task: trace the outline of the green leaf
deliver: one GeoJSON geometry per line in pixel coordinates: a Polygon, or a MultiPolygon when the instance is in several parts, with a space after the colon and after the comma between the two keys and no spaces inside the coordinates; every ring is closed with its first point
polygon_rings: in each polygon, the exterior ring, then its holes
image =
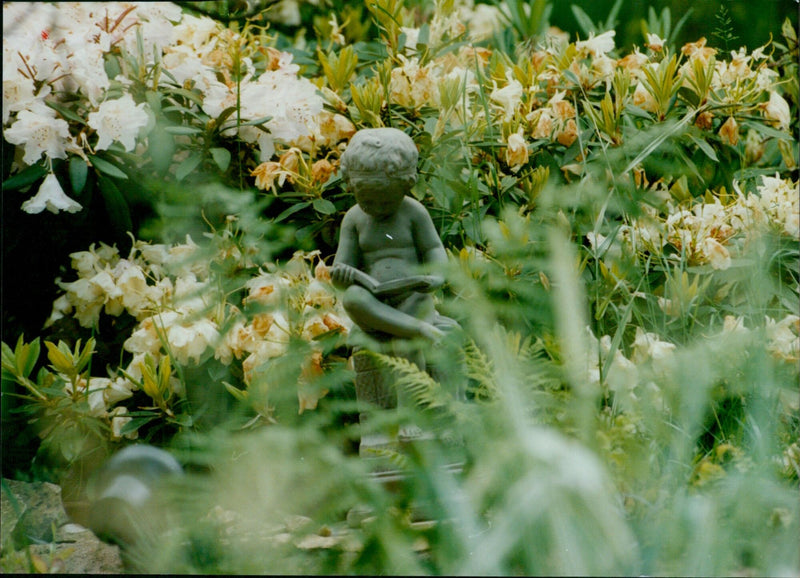
{"type": "Polygon", "coordinates": [[[86,120],[81,117],[75,112],[67,107],[61,104],[49,101],[45,101],[45,104],[59,113],[63,117],[67,120],[71,120],[79,123],[85,126],[86,120]]]}
{"type": "Polygon", "coordinates": [[[250,125],[254,126],[261,125],[271,120],[272,118],[273,117],[269,116],[249,121],[242,122],[237,126],[250,126],[250,125]]]}
{"type": "Polygon", "coordinates": [[[169,126],[164,129],[167,133],[178,135],[193,135],[202,133],[204,131],[201,129],[196,127],[184,126],[169,126]]]}
{"type": "Polygon", "coordinates": [[[313,206],[316,211],[322,214],[327,215],[333,214],[336,212],[336,208],[334,204],[330,201],[322,198],[318,198],[313,201],[313,206]]]}
{"type": "Polygon", "coordinates": [[[137,431],[141,427],[154,420],[158,416],[151,416],[153,417],[134,418],[130,421],[125,424],[120,430],[120,435],[123,435],[137,431]]]}
{"type": "Polygon", "coordinates": [[[111,177],[117,178],[125,180],[129,178],[122,170],[112,163],[97,156],[93,155],[88,155],[88,157],[93,166],[99,171],[111,177]]]}
{"type": "Polygon", "coordinates": [[[210,149],[211,154],[214,161],[222,172],[226,171],[229,166],[231,159],[231,153],[226,148],[220,147],[217,147],[210,149]]]}
{"type": "Polygon", "coordinates": [[[39,358],[40,352],[40,339],[37,337],[36,339],[23,349],[25,357],[24,360],[17,359],[18,363],[23,369],[23,377],[28,377],[33,370],[39,358]]]}
{"type": "Polygon", "coordinates": [[[582,30],[587,36],[591,33],[596,33],[597,31],[595,24],[584,10],[575,5],[571,5],[570,7],[578,24],[582,30]]]}
{"type": "Polygon", "coordinates": [[[182,180],[198,167],[202,161],[203,158],[200,152],[195,152],[186,159],[177,167],[176,174],[176,178],[179,182],[182,180]]]}
{"type": "Polygon", "coordinates": [[[575,75],[575,73],[568,69],[566,69],[562,71],[563,76],[567,78],[569,81],[578,86],[582,86],[581,85],[580,79],[575,75]]]}
{"type": "Polygon", "coordinates": [[[2,190],[14,190],[19,189],[35,182],[47,174],[48,171],[40,164],[34,164],[11,177],[2,183],[2,190]]]}
{"type": "Polygon", "coordinates": [[[122,194],[117,187],[114,182],[109,179],[99,175],[98,181],[100,191],[103,197],[107,214],[111,223],[115,230],[124,233],[132,231],[133,227],[129,208],[122,194]]]}
{"type": "Polygon", "coordinates": [[[781,131],[766,125],[762,123],[750,121],[743,121],[742,127],[754,130],[765,136],[772,137],[778,139],[790,141],[794,140],[790,133],[781,131]]]}
{"type": "Polygon", "coordinates": [[[218,117],[217,116],[216,123],[218,128],[222,126],[226,121],[237,109],[234,105],[233,107],[229,107],[222,111],[218,117]]]}
{"type": "Polygon", "coordinates": [[[652,140],[622,172],[626,173],[630,172],[667,140],[685,127],[694,116],[695,111],[688,111],[679,121],[670,126],[663,122],[664,127],[659,133],[657,137],[652,140]]]}
{"type": "Polygon", "coordinates": [[[149,148],[148,152],[153,162],[155,170],[161,174],[165,174],[171,164],[175,150],[175,146],[174,137],[166,131],[161,124],[156,124],[148,137],[149,148]]]}
{"type": "Polygon", "coordinates": [[[169,89],[170,93],[182,96],[192,101],[199,106],[202,106],[203,102],[199,94],[186,89],[180,88],[173,88],[169,89]]]}
{"type": "Polygon", "coordinates": [[[245,401],[247,398],[247,392],[239,389],[235,387],[227,382],[223,381],[223,385],[226,389],[233,397],[239,401],[245,401]]]}
{"type": "Polygon", "coordinates": [[[161,97],[159,93],[155,91],[146,91],[145,96],[146,100],[154,114],[158,115],[161,111],[161,97]]]}
{"type": "Polygon", "coordinates": [[[280,222],[287,218],[293,214],[311,206],[311,202],[301,202],[293,205],[278,215],[274,221],[276,223],[280,222]]]}
{"type": "Polygon", "coordinates": [[[715,152],[709,143],[704,139],[695,137],[694,135],[688,134],[687,135],[690,139],[695,144],[714,162],[720,162],[715,152]]]}
{"type": "Polygon", "coordinates": [[[74,156],[70,159],[69,166],[69,175],[72,188],[74,194],[80,194],[83,190],[87,181],[88,171],[88,165],[81,157],[74,156]]]}

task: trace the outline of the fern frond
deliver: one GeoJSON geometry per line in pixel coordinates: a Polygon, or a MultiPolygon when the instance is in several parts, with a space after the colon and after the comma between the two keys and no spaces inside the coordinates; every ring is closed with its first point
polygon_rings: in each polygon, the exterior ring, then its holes
{"type": "Polygon", "coordinates": [[[407,391],[418,406],[429,409],[445,406],[450,395],[442,389],[440,384],[427,373],[419,368],[416,364],[407,359],[378,353],[369,353],[381,365],[392,372],[395,380],[395,387],[407,391]]]}
{"type": "Polygon", "coordinates": [[[497,385],[494,379],[494,370],[492,362],[488,357],[478,346],[474,340],[469,339],[463,349],[467,377],[475,382],[469,388],[477,398],[490,399],[496,397],[498,390],[497,385]]]}
{"type": "Polygon", "coordinates": [[[407,470],[409,465],[409,460],[407,456],[392,448],[386,447],[377,447],[373,448],[369,448],[367,451],[371,457],[378,458],[386,458],[389,462],[392,465],[398,469],[403,470],[407,470]]]}

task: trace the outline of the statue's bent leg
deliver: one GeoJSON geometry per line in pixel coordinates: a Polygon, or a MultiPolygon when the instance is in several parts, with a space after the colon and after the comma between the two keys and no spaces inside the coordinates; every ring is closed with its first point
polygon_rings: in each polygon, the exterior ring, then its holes
{"type": "Polygon", "coordinates": [[[435,332],[439,331],[430,324],[409,314],[380,301],[367,290],[359,286],[352,285],[346,290],[342,302],[345,309],[353,322],[366,331],[376,331],[386,333],[399,338],[411,338],[427,336],[431,331],[435,332]]]}

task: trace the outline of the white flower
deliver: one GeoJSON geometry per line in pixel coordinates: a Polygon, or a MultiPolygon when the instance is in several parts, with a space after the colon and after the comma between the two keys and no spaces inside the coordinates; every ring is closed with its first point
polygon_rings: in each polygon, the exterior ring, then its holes
{"type": "Polygon", "coordinates": [[[191,361],[198,363],[209,347],[215,347],[220,337],[216,326],[210,319],[202,319],[190,324],[175,323],[167,328],[167,339],[171,356],[179,363],[186,365],[191,361]]]}
{"type": "Polygon", "coordinates": [[[418,28],[401,27],[401,31],[405,34],[406,38],[405,47],[412,51],[415,50],[417,45],[420,31],[420,29],[418,28]]]}
{"type": "Polygon", "coordinates": [[[219,31],[220,27],[218,23],[212,19],[207,17],[198,17],[188,14],[184,14],[180,24],[175,26],[176,41],[188,46],[194,50],[199,52],[204,49],[208,49],[214,35],[219,31]]]}
{"type": "Polygon", "coordinates": [[[2,112],[4,125],[9,119],[11,112],[22,110],[27,108],[37,99],[34,95],[34,85],[33,80],[20,74],[16,74],[8,78],[3,78],[2,112]]]}
{"type": "Polygon", "coordinates": [[[70,137],[68,123],[62,119],[56,119],[54,110],[42,105],[32,110],[23,110],[18,113],[16,121],[4,132],[4,137],[9,143],[24,146],[24,153],[23,160],[26,164],[31,165],[38,161],[43,153],[49,158],[66,158],[66,144],[70,137]]]}
{"type": "Polygon", "coordinates": [[[774,91],[770,91],[770,98],[768,102],[763,105],[765,118],[775,123],[779,130],[788,130],[791,120],[791,114],[789,106],[787,102],[781,95],[774,91]]]}
{"type": "Polygon", "coordinates": [[[288,280],[275,274],[264,273],[246,282],[245,286],[249,291],[246,301],[254,301],[261,305],[267,306],[272,305],[278,305],[282,297],[282,292],[290,286],[288,280]]]}
{"type": "Polygon", "coordinates": [[[502,88],[498,88],[496,82],[493,80],[494,88],[489,98],[494,102],[500,105],[503,110],[504,117],[507,121],[513,117],[520,102],[523,92],[523,86],[519,81],[512,77],[510,72],[507,78],[507,84],[502,88]]]}
{"type": "Polygon", "coordinates": [[[649,359],[658,360],[670,357],[675,348],[674,344],[660,340],[656,334],[644,332],[641,327],[637,327],[633,347],[633,352],[631,358],[634,363],[641,363],[649,359]]]}
{"type": "Polygon", "coordinates": [[[178,317],[177,313],[173,311],[166,311],[160,314],[145,318],[126,340],[123,344],[124,349],[135,354],[148,354],[156,355],[160,352],[162,344],[161,337],[164,332],[163,327],[168,326],[176,322],[178,317]]]}
{"type": "Polygon", "coordinates": [[[23,203],[21,207],[23,211],[32,214],[36,214],[40,213],[45,209],[53,213],[57,213],[62,210],[72,213],[78,212],[82,209],[81,205],[66,195],[54,173],[49,173],[45,178],[36,195],[23,203]]]}
{"type": "MultiPolygon", "coordinates": [[[[122,430],[126,425],[132,421],[132,417],[126,417],[128,412],[127,408],[123,406],[120,406],[115,408],[109,415],[111,418],[112,439],[119,440],[122,436],[122,430]]],[[[128,439],[138,439],[138,431],[136,431],[126,433],[124,437],[128,439]]]]}
{"type": "Polygon", "coordinates": [[[106,51],[100,44],[75,38],[73,42],[73,48],[69,59],[70,71],[67,87],[70,91],[82,91],[87,97],[92,105],[97,105],[111,84],[104,67],[104,55],[106,51]]]}
{"type": "Polygon", "coordinates": [[[728,249],[711,236],[704,239],[703,249],[703,253],[710,263],[713,269],[720,270],[724,270],[729,268],[731,264],[731,258],[728,249]]]}
{"type": "Polygon", "coordinates": [[[727,335],[740,335],[747,336],[750,332],[744,325],[744,317],[737,317],[730,315],[726,315],[724,319],[722,334],[727,335]]]}
{"type": "Polygon", "coordinates": [[[613,50],[615,46],[614,38],[615,34],[615,30],[611,30],[596,36],[592,33],[586,41],[579,41],[574,44],[580,53],[589,54],[595,57],[613,50]]]}
{"type": "Polygon", "coordinates": [[[665,40],[661,38],[656,34],[649,33],[646,34],[647,46],[650,49],[657,52],[662,51],[665,40]]]}
{"type": "Polygon", "coordinates": [[[101,104],[96,112],[90,113],[88,117],[88,125],[97,131],[99,139],[95,149],[100,150],[108,149],[112,142],[120,142],[127,151],[132,151],[136,145],[135,139],[140,129],[146,126],[148,122],[148,116],[144,109],[146,104],[142,103],[137,105],[129,93],[118,99],[106,101],[101,104]]]}
{"type": "Polygon", "coordinates": [[[800,357],[800,318],[796,315],[789,315],[779,322],[775,322],[772,318],[766,317],[766,332],[768,340],[767,348],[775,357],[796,363],[800,357]]]}
{"type": "Polygon", "coordinates": [[[123,259],[117,265],[114,270],[117,286],[122,294],[122,304],[132,315],[136,316],[150,305],[150,293],[144,273],[140,267],[123,259]]]}
{"type": "Polygon", "coordinates": [[[267,13],[267,18],[272,21],[281,23],[287,26],[299,26],[301,22],[300,6],[298,0],[281,0],[271,8],[267,13]]]}
{"type": "Polygon", "coordinates": [[[115,404],[122,400],[130,398],[133,394],[134,390],[138,389],[137,385],[123,377],[119,377],[109,381],[108,385],[103,392],[106,407],[110,408],[115,404]]]}
{"type": "Polygon", "coordinates": [[[333,292],[330,283],[321,282],[315,279],[308,284],[305,296],[306,304],[316,308],[330,308],[334,306],[336,302],[335,294],[333,292]]]}
{"type": "Polygon", "coordinates": [[[469,29],[469,36],[472,41],[480,41],[490,38],[497,31],[501,29],[503,21],[503,14],[497,6],[486,4],[478,4],[470,11],[466,8],[462,8],[462,19],[466,22],[469,29]]]}

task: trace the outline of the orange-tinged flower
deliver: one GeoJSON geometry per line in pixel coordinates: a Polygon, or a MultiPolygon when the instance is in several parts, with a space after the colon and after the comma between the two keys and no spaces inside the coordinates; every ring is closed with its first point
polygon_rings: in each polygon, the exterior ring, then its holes
{"type": "Polygon", "coordinates": [[[632,71],[639,71],[649,60],[647,55],[640,53],[637,48],[634,52],[627,55],[617,61],[617,66],[632,71]]]}
{"type": "Polygon", "coordinates": [[[536,139],[549,138],[552,133],[553,127],[553,120],[548,109],[540,109],[533,118],[535,122],[532,136],[536,139]]]}
{"type": "Polygon", "coordinates": [[[281,168],[290,173],[298,173],[299,158],[302,153],[298,148],[292,147],[280,156],[279,161],[278,161],[281,168]]]}
{"type": "Polygon", "coordinates": [[[259,336],[263,338],[268,334],[274,321],[274,317],[272,315],[264,313],[266,314],[259,314],[254,317],[252,324],[253,331],[259,336]]]}
{"type": "Polygon", "coordinates": [[[700,114],[696,117],[695,125],[702,129],[707,130],[711,129],[713,125],[714,114],[709,111],[705,111],[700,114]]]}
{"type": "Polygon", "coordinates": [[[528,162],[529,154],[527,144],[521,128],[518,131],[509,135],[505,152],[505,158],[506,162],[513,172],[517,172],[522,166],[528,162]]]}
{"type": "Polygon", "coordinates": [[[682,54],[689,57],[691,60],[700,59],[703,63],[707,63],[710,57],[716,54],[717,50],[706,46],[707,39],[704,36],[697,41],[693,43],[686,43],[681,49],[682,54]]]}
{"type": "Polygon", "coordinates": [[[326,159],[321,159],[312,164],[312,177],[315,182],[319,183],[323,183],[327,182],[331,175],[335,172],[336,168],[331,162],[326,159]]]}
{"type": "Polygon", "coordinates": [[[299,408],[298,413],[301,414],[306,410],[311,410],[316,409],[319,400],[329,393],[327,389],[314,388],[308,384],[325,373],[322,366],[322,353],[315,350],[303,366],[298,386],[298,396],[299,408]]]}
{"type": "Polygon", "coordinates": [[[665,40],[661,38],[656,34],[649,33],[646,35],[647,41],[646,46],[651,50],[655,52],[659,52],[663,50],[663,46],[665,42],[665,40]]]}
{"type": "Polygon", "coordinates": [[[727,248],[712,237],[707,237],[704,241],[703,252],[711,265],[713,269],[722,270],[728,269],[731,264],[731,259],[730,254],[727,248]]]}
{"type": "Polygon", "coordinates": [[[330,268],[326,265],[324,261],[320,259],[314,269],[314,276],[316,280],[324,282],[331,282],[331,277],[330,268]]]}
{"type": "Polygon", "coordinates": [[[738,142],[739,138],[739,127],[732,115],[720,128],[719,135],[723,143],[734,147],[738,142]]]}
{"type": "Polygon", "coordinates": [[[578,135],[577,126],[574,119],[569,119],[566,124],[565,128],[557,135],[557,141],[561,144],[568,147],[576,140],[578,135]]]}
{"type": "Polygon", "coordinates": [[[255,183],[257,188],[264,190],[273,190],[277,179],[279,185],[283,185],[288,174],[282,169],[280,164],[274,161],[267,161],[259,165],[251,171],[251,176],[256,177],[255,183]]]}

